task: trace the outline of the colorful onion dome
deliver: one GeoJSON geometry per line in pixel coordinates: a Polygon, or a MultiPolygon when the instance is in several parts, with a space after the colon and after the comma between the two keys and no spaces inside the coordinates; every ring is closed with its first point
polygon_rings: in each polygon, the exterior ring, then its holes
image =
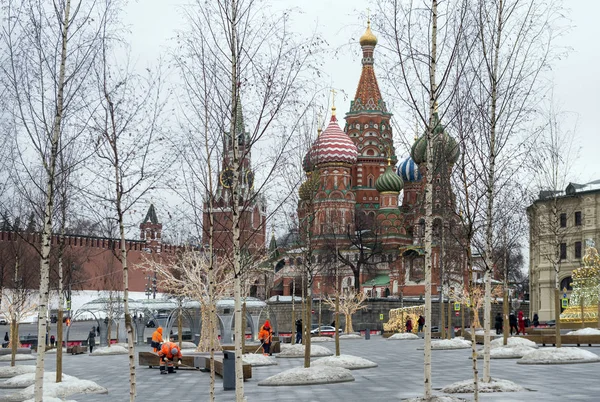
{"type": "Polygon", "coordinates": [[[304,201],[309,200],[314,197],[315,194],[318,190],[320,182],[318,172],[309,173],[307,180],[303,182],[299,188],[298,192],[300,200],[304,201]]]}
{"type": "MultiPolygon", "coordinates": [[[[446,133],[445,128],[441,123],[437,111],[434,114],[434,127],[432,141],[433,139],[434,161],[436,165],[443,161],[450,164],[454,164],[457,161],[460,154],[460,149],[455,139],[446,133]]],[[[415,163],[420,164],[426,162],[427,158],[427,133],[426,133],[416,140],[411,149],[411,157],[415,163]]]]}
{"type": "Polygon", "coordinates": [[[385,192],[394,192],[399,193],[403,189],[404,185],[403,181],[394,171],[390,164],[385,171],[376,181],[375,186],[378,192],[382,193],[385,192]]]}
{"type": "Polygon", "coordinates": [[[314,167],[315,166],[311,163],[310,156],[310,149],[309,152],[307,152],[303,159],[302,166],[304,171],[307,172],[307,173],[312,171],[314,167]]]}
{"type": "Polygon", "coordinates": [[[333,114],[328,126],[320,136],[316,140],[312,146],[310,152],[310,162],[315,166],[320,164],[329,163],[346,163],[353,164],[357,161],[358,151],[356,146],[347,134],[339,127],[335,114],[333,114]]]}
{"type": "Polygon", "coordinates": [[[375,46],[377,43],[377,38],[373,33],[371,30],[370,25],[370,19],[367,24],[367,28],[364,34],[360,37],[359,42],[361,46],[375,46]]]}
{"type": "Polygon", "coordinates": [[[404,182],[417,182],[421,180],[422,176],[420,172],[417,164],[409,157],[399,165],[398,165],[396,173],[402,178],[404,182]]]}

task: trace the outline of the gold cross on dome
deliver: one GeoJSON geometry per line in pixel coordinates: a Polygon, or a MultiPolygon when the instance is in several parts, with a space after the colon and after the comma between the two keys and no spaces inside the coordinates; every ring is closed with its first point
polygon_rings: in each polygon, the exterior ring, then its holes
{"type": "Polygon", "coordinates": [[[367,21],[370,26],[370,8],[367,8],[367,18],[368,16],[367,21]]]}
{"type": "Polygon", "coordinates": [[[332,96],[332,114],[334,117],[336,113],[335,100],[335,96],[337,92],[336,90],[332,88],[331,90],[332,96]]]}

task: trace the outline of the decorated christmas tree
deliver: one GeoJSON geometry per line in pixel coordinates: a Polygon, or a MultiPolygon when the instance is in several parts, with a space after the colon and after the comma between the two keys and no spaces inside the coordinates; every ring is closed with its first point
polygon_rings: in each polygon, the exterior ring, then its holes
{"type": "Polygon", "coordinates": [[[593,243],[588,243],[585,256],[583,258],[583,262],[584,266],[574,270],[572,274],[573,281],[572,286],[572,291],[569,305],[560,316],[561,322],[573,322],[578,323],[582,322],[582,313],[584,322],[598,321],[598,301],[600,278],[600,257],[593,243]]]}

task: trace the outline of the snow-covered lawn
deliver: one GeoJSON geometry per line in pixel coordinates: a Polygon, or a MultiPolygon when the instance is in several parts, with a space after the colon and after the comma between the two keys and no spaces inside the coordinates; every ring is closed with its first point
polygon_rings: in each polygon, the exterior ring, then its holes
{"type": "MultiPolygon", "coordinates": [[[[73,400],[66,400],[59,398],[45,396],[44,398],[44,402],[77,402],[73,400]]],[[[35,402],[35,399],[31,398],[33,399],[28,399],[25,401],[23,402],[35,402]]]]}
{"type": "MultiPolygon", "coordinates": [[[[509,380],[495,379],[492,378],[490,383],[484,383],[481,378],[478,384],[478,390],[482,393],[505,392],[516,392],[525,391],[526,389],[515,383],[509,380]]],[[[445,393],[474,393],[474,386],[473,379],[469,379],[451,384],[441,389],[441,391],[445,393]]]]}
{"type": "MultiPolygon", "coordinates": [[[[295,358],[304,357],[304,353],[305,347],[303,344],[296,344],[292,345],[284,344],[281,347],[281,352],[276,356],[279,358],[295,358]]],[[[322,346],[316,345],[311,345],[311,357],[317,357],[330,356],[334,354],[328,349],[322,346]]]]}
{"type": "MultiPolygon", "coordinates": [[[[471,347],[471,341],[468,341],[460,337],[449,339],[439,340],[431,340],[431,350],[444,350],[463,349],[471,347]]],[[[423,347],[420,347],[419,350],[423,349],[423,347]]]]}
{"type": "Polygon", "coordinates": [[[101,347],[96,349],[92,352],[92,356],[112,355],[116,355],[127,354],[129,353],[127,348],[119,345],[113,345],[110,347],[101,347]]]}
{"type": "Polygon", "coordinates": [[[273,386],[296,385],[304,385],[321,384],[345,382],[354,381],[354,377],[349,370],[341,367],[321,366],[312,366],[308,368],[303,367],[290,369],[277,374],[259,382],[258,386],[273,386]]]}
{"type": "Polygon", "coordinates": [[[572,331],[569,332],[565,335],[600,335],[600,329],[592,328],[587,327],[589,328],[578,329],[580,330],[572,331]]]}
{"type": "MultiPolygon", "coordinates": [[[[0,384],[0,388],[25,388],[35,383],[35,372],[30,372],[15,376],[7,380],[0,384]]],[[[56,372],[44,372],[44,384],[47,382],[52,382],[56,380],[56,372]]],[[[73,380],[77,378],[64,374],[63,373],[62,378],[63,381],[73,380]]]]}
{"type": "Polygon", "coordinates": [[[345,368],[350,370],[370,368],[379,366],[377,364],[369,360],[359,357],[351,355],[345,355],[343,354],[339,356],[331,356],[318,359],[311,363],[311,365],[318,366],[340,367],[345,368]]]}
{"type": "MultiPolygon", "coordinates": [[[[58,349],[57,348],[53,348],[48,350],[44,353],[49,354],[56,354],[58,349]]],[[[67,349],[65,348],[63,348],[63,354],[65,354],[67,353],[67,349]]]]}
{"type": "Polygon", "coordinates": [[[335,338],[331,337],[320,336],[318,337],[312,337],[311,339],[311,343],[314,342],[330,342],[335,341],[335,338]]]}
{"type": "MultiPolygon", "coordinates": [[[[36,356],[35,356],[31,354],[16,354],[15,356],[15,360],[17,361],[21,361],[36,360],[36,356]]],[[[11,356],[10,354],[8,355],[4,355],[0,356],[0,361],[11,361],[11,356]]]]}
{"type": "Polygon", "coordinates": [[[404,400],[407,402],[460,402],[467,401],[466,399],[454,397],[455,396],[439,395],[431,395],[433,396],[429,399],[425,399],[424,397],[413,398],[404,400]]]}
{"type": "MultiPolygon", "coordinates": [[[[536,349],[528,346],[518,345],[513,346],[509,345],[505,346],[502,345],[491,348],[490,353],[490,358],[495,359],[509,359],[520,358],[536,350],[536,349]]],[[[482,359],[484,354],[482,349],[478,351],[478,358],[482,359]]]]}
{"type": "Polygon", "coordinates": [[[13,367],[9,366],[4,366],[0,367],[0,378],[11,378],[18,375],[28,373],[34,373],[36,369],[34,365],[17,365],[13,367]]]}
{"type": "Polygon", "coordinates": [[[528,354],[516,362],[519,364],[562,364],[583,363],[600,362],[600,357],[596,354],[586,350],[574,347],[563,347],[559,348],[551,347],[546,347],[548,348],[538,349],[528,354]]]}
{"type": "MultiPolygon", "coordinates": [[[[44,396],[43,398],[45,402],[52,401],[51,397],[61,401],[57,398],[65,398],[75,394],[83,393],[84,394],[104,394],[108,393],[108,390],[92,381],[86,380],[81,380],[74,377],[63,375],[63,380],[60,384],[55,382],[55,377],[50,379],[45,374],[44,379],[44,396]]],[[[34,395],[35,385],[31,385],[26,388],[10,395],[9,395],[2,400],[6,401],[17,401],[32,400],[34,395]]]]}
{"type": "Polygon", "coordinates": [[[249,364],[254,367],[262,366],[277,365],[276,359],[270,356],[265,356],[261,354],[243,354],[243,362],[249,364]]]}
{"type": "Polygon", "coordinates": [[[338,337],[341,339],[362,339],[364,338],[360,335],[358,334],[354,334],[350,333],[352,334],[342,334],[338,337]]]}
{"type": "Polygon", "coordinates": [[[419,336],[413,333],[397,333],[386,339],[391,340],[413,340],[420,339],[419,336]]]}
{"type": "MultiPolygon", "coordinates": [[[[536,343],[525,338],[517,337],[507,337],[507,346],[525,346],[538,349],[538,345],[536,343]]],[[[503,337],[492,340],[490,344],[492,348],[503,347],[503,337]]]]}

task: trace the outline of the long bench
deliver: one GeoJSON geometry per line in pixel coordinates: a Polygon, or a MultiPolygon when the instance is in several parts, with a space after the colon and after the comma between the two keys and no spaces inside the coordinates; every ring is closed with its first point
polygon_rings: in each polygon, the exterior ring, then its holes
{"type": "MultiPolygon", "coordinates": [[[[561,344],[568,344],[580,346],[581,344],[590,346],[600,344],[600,335],[561,335],[561,344]]],[[[522,337],[525,338],[544,346],[549,345],[556,346],[556,339],[555,335],[546,334],[542,334],[538,335],[537,334],[533,335],[526,335],[522,337]]]]}
{"type": "MultiPolygon", "coordinates": [[[[210,370],[210,357],[208,353],[195,353],[197,354],[183,355],[182,358],[182,366],[178,368],[193,368],[197,369],[210,370]]],[[[152,352],[138,352],[138,366],[148,366],[149,368],[158,367],[160,363],[158,355],[152,352]]],[[[220,352],[216,352],[214,359],[215,373],[223,377],[223,357],[220,352]]],[[[252,378],[252,365],[245,363],[243,365],[243,370],[244,380],[252,378]]]]}

